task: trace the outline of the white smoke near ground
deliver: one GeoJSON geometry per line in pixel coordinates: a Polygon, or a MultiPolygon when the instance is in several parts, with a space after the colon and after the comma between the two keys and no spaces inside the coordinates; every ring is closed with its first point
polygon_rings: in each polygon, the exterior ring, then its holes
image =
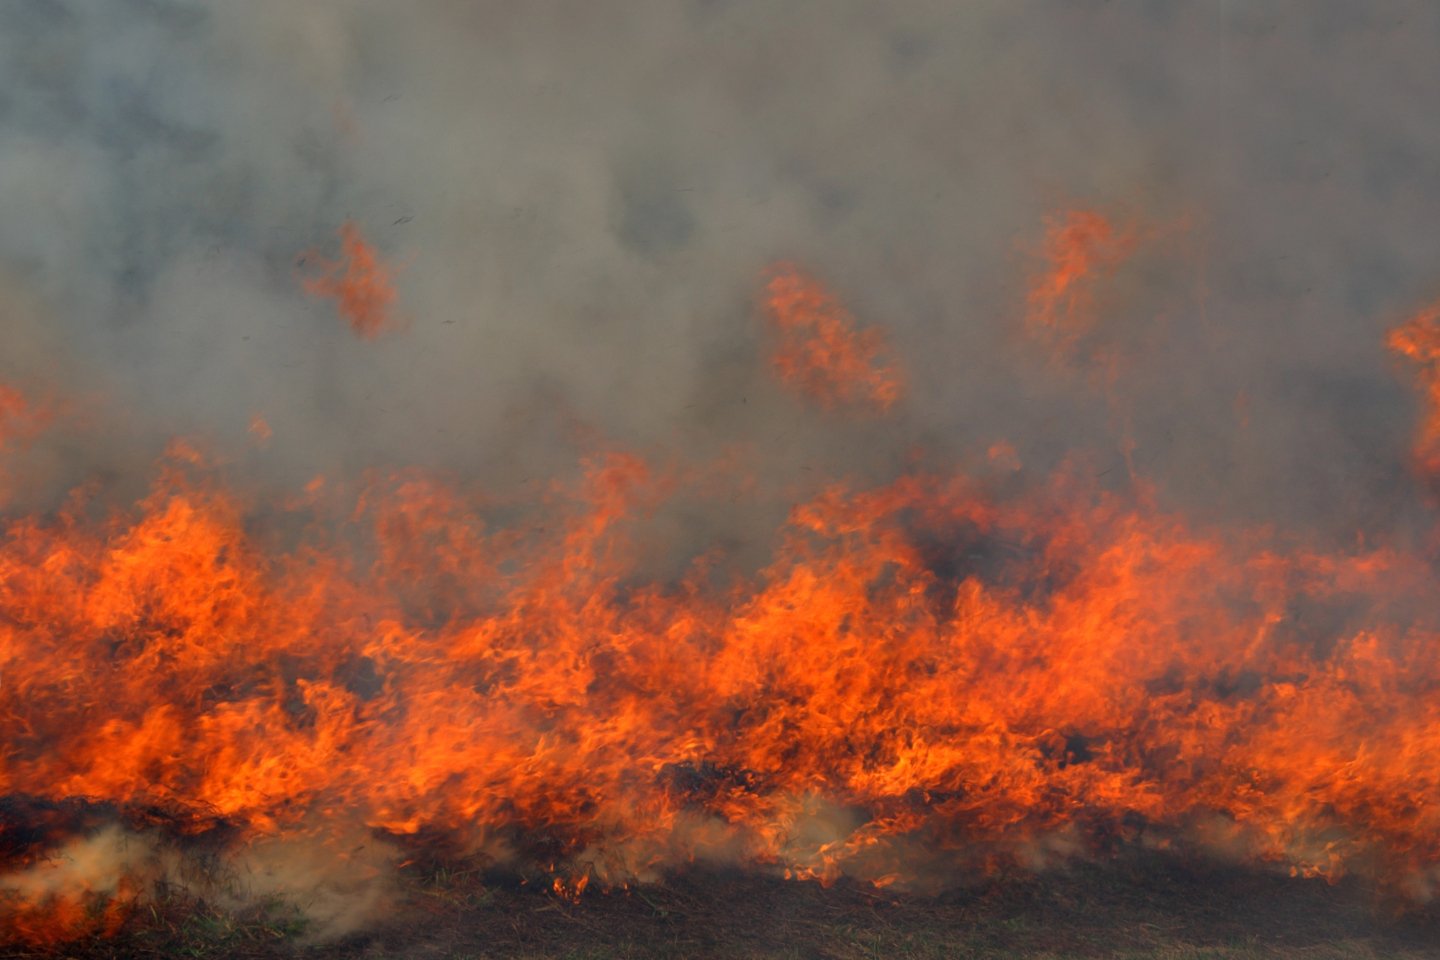
{"type": "Polygon", "coordinates": [[[183,896],[208,903],[236,915],[261,915],[307,941],[331,941],[373,924],[390,910],[397,889],[394,868],[398,851],[364,832],[301,835],[253,842],[217,858],[202,848],[192,849],[157,834],[111,824],[65,841],[24,867],[0,874],[0,905],[13,898],[42,912],[58,901],[70,905],[78,917],[90,919],[77,925],[81,934],[96,928],[95,918],[108,909],[122,911],[183,896]]]}
{"type": "Polygon", "coordinates": [[[66,843],[37,862],[20,870],[0,874],[0,896],[18,896],[24,903],[43,904],[56,898],[114,898],[126,895],[128,886],[138,879],[142,885],[149,885],[166,873],[156,846],[151,839],[112,825],[66,843]]]}
{"type": "Polygon", "coordinates": [[[252,909],[258,904],[275,903],[297,910],[305,919],[304,937],[314,940],[332,940],[372,925],[390,912],[399,893],[394,866],[399,861],[398,850],[363,830],[327,834],[324,839],[288,837],[251,844],[226,861],[218,883],[188,885],[189,892],[236,912],[252,909]]]}

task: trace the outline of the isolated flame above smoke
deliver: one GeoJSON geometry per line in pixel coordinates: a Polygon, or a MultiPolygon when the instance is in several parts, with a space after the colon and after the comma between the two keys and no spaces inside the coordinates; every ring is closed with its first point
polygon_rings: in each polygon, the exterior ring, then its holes
{"type": "Polygon", "coordinates": [[[1388,345],[1395,352],[1417,363],[1420,369],[1419,379],[1426,396],[1427,410],[1415,442],[1416,463],[1423,474],[1440,479],[1440,303],[1436,303],[1419,312],[1406,323],[1392,330],[1388,338],[1388,345]]]}
{"type": "MultiPolygon", "coordinates": [[[[1312,874],[1362,873],[1423,898],[1440,879],[1440,616],[1430,560],[1393,546],[1325,554],[1259,531],[1201,528],[1135,497],[1096,489],[1077,468],[1016,493],[1014,448],[996,445],[1006,476],[912,474],[863,490],[836,482],[793,510],[761,572],[729,581],[702,556],[685,578],[647,583],[636,574],[647,517],[692,476],[690,465],[657,466],[622,451],[595,452],[575,484],[556,483],[526,511],[420,472],[322,484],[281,505],[247,502],[189,447],[174,445],[144,500],[103,517],[81,494],[52,516],[11,516],[0,553],[0,793],[56,802],[81,797],[184,834],[224,821],[238,831],[233,844],[362,828],[397,845],[549,873],[564,890],[648,880],[692,861],[738,862],[796,877],[929,884],[1009,864],[1036,865],[1129,842],[1203,849],[1312,874]]],[[[833,298],[796,270],[774,272],[761,305],[783,326],[780,371],[824,403],[853,396],[885,408],[899,385],[833,298]]],[[[82,932],[74,891],[34,883],[46,842],[10,842],[0,901],[35,940],[82,932]]],[[[1395,334],[1394,345],[1423,359],[1432,389],[1434,318],[1395,334]]]]}
{"type": "Polygon", "coordinates": [[[341,258],[333,261],[316,256],[318,273],[302,280],[303,289],[309,294],[334,300],[338,311],[358,337],[372,340],[396,326],[393,310],[396,295],[390,270],[353,222],[347,222],[340,228],[341,258]]]}
{"type": "MultiPolygon", "coordinates": [[[[48,405],[35,403],[14,387],[0,383],[0,458],[17,447],[22,449],[44,431],[55,415],[48,405]]],[[[6,469],[7,464],[0,460],[0,507],[4,506],[11,496],[10,486],[11,481],[6,469]]]]}
{"type": "Polygon", "coordinates": [[[1026,329],[1031,336],[1050,345],[1058,357],[1066,357],[1092,329],[1097,319],[1096,288],[1102,286],[1136,249],[1140,240],[1139,232],[1134,226],[1116,226],[1111,218],[1096,210],[1075,209],[1047,221],[1041,266],[1030,283],[1026,329]]]}
{"type": "Polygon", "coordinates": [[[860,330],[846,309],[814,279],[806,276],[791,264],[775,268],[766,287],[765,308],[776,336],[771,362],[780,381],[827,408],[865,406],[884,412],[899,399],[903,388],[896,365],[884,358],[883,336],[874,328],[860,330]]]}

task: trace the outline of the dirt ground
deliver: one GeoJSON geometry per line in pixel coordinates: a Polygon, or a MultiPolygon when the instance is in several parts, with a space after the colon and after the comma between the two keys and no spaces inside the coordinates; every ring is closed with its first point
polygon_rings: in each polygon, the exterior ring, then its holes
{"type": "Polygon", "coordinates": [[[938,896],[903,895],[846,882],[829,888],[744,874],[695,872],[656,886],[609,892],[588,891],[577,904],[537,886],[435,868],[409,877],[400,908],[364,933],[319,943],[293,906],[276,901],[236,916],[181,898],[134,909],[117,936],[46,949],[18,946],[0,948],[5,958],[73,957],[82,960],[137,957],[248,958],[271,960],[522,958],[526,960],[621,960],[625,958],[769,958],[795,960],[882,958],[1123,958],[1127,960],[1321,960],[1440,957],[1440,907],[1394,901],[1355,881],[1336,884],[1213,865],[1201,866],[1145,855],[1034,876],[997,877],[938,896]]]}

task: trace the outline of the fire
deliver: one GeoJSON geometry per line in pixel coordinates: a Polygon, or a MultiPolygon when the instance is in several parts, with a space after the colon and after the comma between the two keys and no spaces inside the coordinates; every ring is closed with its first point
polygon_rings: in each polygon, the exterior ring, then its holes
{"type": "Polygon", "coordinates": [[[1075,209],[1048,221],[1039,267],[1031,278],[1025,327],[1029,335],[1051,346],[1058,356],[1064,357],[1092,330],[1096,321],[1096,290],[1134,253],[1141,236],[1135,227],[1118,226],[1103,214],[1093,210],[1075,209]]]}
{"type": "Polygon", "coordinates": [[[986,453],[987,458],[991,464],[1000,469],[1012,472],[1020,470],[1022,465],[1019,455],[1013,445],[1007,441],[1002,440],[991,444],[986,453]]]}
{"type": "Polygon", "coordinates": [[[111,826],[69,845],[60,855],[34,860],[0,878],[0,933],[25,941],[41,943],[54,940],[68,940],[90,935],[109,935],[118,931],[139,892],[130,874],[106,869],[116,862],[125,860],[125,841],[117,827],[111,826]]]}
{"type": "Polygon", "coordinates": [[[0,384],[0,451],[10,448],[22,447],[44,432],[55,416],[55,411],[51,405],[44,403],[37,403],[20,390],[10,385],[0,384]]]}
{"type": "Polygon", "coordinates": [[[787,265],[776,268],[766,288],[765,309],[777,336],[771,362],[781,381],[828,408],[862,404],[880,412],[888,411],[901,396],[902,385],[896,364],[883,360],[884,348],[882,335],[872,328],[858,332],[853,316],[817,282],[792,266],[787,265]]]}
{"type": "MultiPolygon", "coordinates": [[[[0,795],[86,801],[174,836],[234,830],[237,845],[364,830],[407,852],[437,846],[449,856],[543,874],[560,895],[655,878],[693,861],[739,863],[798,878],[920,885],[1005,864],[1037,865],[1135,842],[1226,853],[1312,875],[1363,874],[1423,896],[1440,881],[1440,620],[1432,565],[1397,545],[1332,554],[1267,531],[1200,527],[1141,498],[1098,490],[1073,469],[1000,498],[983,476],[912,472],[870,489],[834,482],[792,510],[762,571],[726,580],[699,558],[688,576],[650,583],[636,573],[648,516],[679,486],[676,472],[624,451],[596,451],[574,482],[554,484],[526,511],[413,470],[373,478],[360,489],[318,480],[282,504],[249,501],[193,449],[177,444],[160,463],[146,498],[108,513],[79,494],[52,516],[9,516],[0,550],[0,795]]],[[[820,402],[892,405],[899,377],[828,293],[788,267],[769,279],[766,302],[780,334],[776,372],[820,402]]],[[[13,935],[48,941],[113,925],[115,905],[144,891],[119,880],[77,902],[35,879],[36,863],[67,836],[62,829],[1,847],[0,913],[13,935]]],[[[1080,246],[1047,302],[1053,306],[1120,241],[1092,220],[1066,221],[1080,246]]],[[[1434,314],[1394,333],[1391,345],[1434,364],[1434,314]]],[[[1024,469],[1012,446],[997,440],[988,457],[1010,475],[1024,469]]]]}
{"type": "Polygon", "coordinates": [[[359,338],[373,339],[394,328],[396,322],[392,312],[396,296],[390,269],[382,262],[373,246],[366,241],[356,224],[347,221],[340,227],[341,259],[333,261],[318,257],[319,275],[303,279],[302,288],[311,295],[333,299],[340,314],[359,338]]]}
{"type": "Polygon", "coordinates": [[[256,445],[262,447],[266,446],[273,437],[273,430],[266,419],[257,413],[251,419],[247,429],[256,445]]]}
{"type": "Polygon", "coordinates": [[[1440,476],[1440,303],[1435,303],[1422,310],[1407,322],[1391,331],[1387,339],[1387,344],[1391,350],[1410,359],[1420,366],[1420,383],[1425,395],[1426,407],[1414,444],[1414,456],[1421,472],[1428,477],[1440,476]]]}
{"type": "Polygon", "coordinates": [[[55,410],[48,404],[37,404],[18,389],[0,382],[0,506],[10,498],[11,481],[7,471],[6,455],[22,452],[26,446],[45,430],[55,417],[55,410]]]}

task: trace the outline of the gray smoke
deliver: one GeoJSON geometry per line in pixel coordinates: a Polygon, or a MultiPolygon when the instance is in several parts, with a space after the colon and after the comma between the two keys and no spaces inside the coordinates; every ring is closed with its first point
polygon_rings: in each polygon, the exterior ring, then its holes
{"type": "Polygon", "coordinates": [[[1439,9],[1427,0],[1234,3],[647,0],[611,5],[545,0],[307,0],[9,0],[0,7],[0,294],[12,329],[2,374],[104,399],[104,419],[127,425],[123,441],[104,430],[57,458],[85,471],[140,472],[158,438],[177,432],[241,452],[254,414],[275,429],[269,448],[248,456],[263,475],[291,485],[314,473],[404,462],[451,468],[502,488],[558,473],[577,457],[576,424],[621,445],[704,457],[746,443],[774,477],[883,476],[915,445],[950,458],[1008,438],[1038,472],[1076,448],[1095,449],[1097,473],[1117,468],[1122,431],[1134,431],[1137,467],[1175,503],[1219,516],[1266,517],[1348,536],[1356,526],[1400,523],[1410,491],[1402,466],[1413,416],[1412,397],[1380,345],[1383,329],[1440,289],[1440,129],[1439,9]],[[890,424],[850,424],[807,407],[770,383],[755,300],[763,268],[793,259],[826,281],[864,323],[884,326],[908,375],[909,395],[890,424]],[[1047,212],[1086,205],[1141,222],[1190,226],[1121,271],[1101,325],[1125,361],[1109,400],[1090,374],[1051,367],[1017,337],[1027,273],[1047,212]],[[374,343],[356,340],[328,303],[301,294],[296,257],[333,248],[344,220],[353,219],[397,269],[405,331],[374,343]]]}

